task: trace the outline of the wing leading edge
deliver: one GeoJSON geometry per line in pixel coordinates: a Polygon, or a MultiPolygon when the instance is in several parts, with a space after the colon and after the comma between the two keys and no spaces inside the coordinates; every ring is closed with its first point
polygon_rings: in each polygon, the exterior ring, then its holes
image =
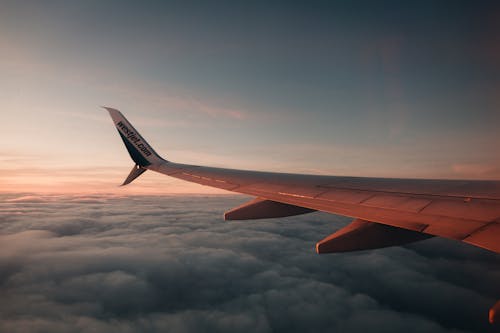
{"type": "Polygon", "coordinates": [[[225,215],[252,218],[280,217],[307,213],[315,210],[352,217],[356,220],[344,230],[339,231],[319,242],[316,249],[323,247],[338,250],[321,252],[333,252],[381,247],[415,241],[430,235],[456,239],[500,254],[500,181],[425,180],[419,179],[396,179],[326,176],[276,173],[207,167],[170,162],[160,157],[118,110],[107,108],[120,135],[136,165],[124,184],[128,184],[146,170],[151,170],[182,180],[257,197],[255,201],[232,210],[225,215]],[[323,245],[328,239],[329,247],[323,245]],[[385,226],[376,227],[377,223],[385,226]]]}

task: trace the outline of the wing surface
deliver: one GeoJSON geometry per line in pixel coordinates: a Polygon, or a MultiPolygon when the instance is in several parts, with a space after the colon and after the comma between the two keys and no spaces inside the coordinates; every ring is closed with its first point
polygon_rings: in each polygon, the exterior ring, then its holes
{"type": "MultiPolygon", "coordinates": [[[[158,172],[172,177],[199,184],[257,197],[261,199],[345,216],[409,230],[416,232],[458,240],[500,253],[500,181],[433,180],[349,177],[291,174],[229,169],[174,163],[161,158],[134,129],[135,135],[140,141],[126,143],[129,153],[140,167],[158,172]],[[134,149],[145,147],[148,149],[134,149]]],[[[107,107],[125,143],[129,134],[122,129],[133,128],[119,111],[107,107]]]]}
{"type": "Polygon", "coordinates": [[[206,167],[166,162],[159,165],[152,165],[149,169],[180,179],[191,182],[297,206],[384,224],[437,236],[458,240],[500,253],[500,182],[494,181],[427,180],[415,179],[394,179],[324,176],[274,173],[206,167]]]}

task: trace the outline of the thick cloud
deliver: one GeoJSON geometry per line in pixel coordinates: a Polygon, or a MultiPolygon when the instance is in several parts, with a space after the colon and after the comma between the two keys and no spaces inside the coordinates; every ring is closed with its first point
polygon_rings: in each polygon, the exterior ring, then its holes
{"type": "Polygon", "coordinates": [[[303,332],[308,331],[369,332],[486,332],[493,329],[487,325],[487,310],[500,295],[500,260],[498,255],[456,242],[440,239],[433,239],[409,246],[335,255],[317,255],[314,251],[314,243],[350,221],[346,218],[318,213],[291,218],[255,221],[223,222],[221,216],[223,211],[241,203],[246,198],[221,196],[196,197],[28,196],[3,195],[0,207],[0,332],[157,332],[303,332]]]}

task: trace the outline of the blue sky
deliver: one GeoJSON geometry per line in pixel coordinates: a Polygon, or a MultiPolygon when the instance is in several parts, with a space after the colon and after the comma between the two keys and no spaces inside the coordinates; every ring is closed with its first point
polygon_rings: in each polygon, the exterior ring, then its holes
{"type": "MultiPolygon", "coordinates": [[[[116,191],[132,163],[101,104],[121,109],[160,154],[173,161],[229,167],[290,172],[391,177],[500,179],[498,140],[500,81],[500,11],[495,2],[465,2],[439,3],[424,1],[404,4],[396,1],[254,2],[213,2],[209,3],[154,1],[137,2],[115,1],[1,1],[0,8],[0,99],[3,143],[0,147],[1,191],[116,191]]],[[[206,192],[203,188],[148,173],[128,190],[142,192],[206,192]]]]}

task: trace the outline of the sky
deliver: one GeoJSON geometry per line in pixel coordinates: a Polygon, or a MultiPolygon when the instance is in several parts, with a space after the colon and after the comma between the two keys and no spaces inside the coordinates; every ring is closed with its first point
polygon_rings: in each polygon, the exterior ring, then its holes
{"type": "Polygon", "coordinates": [[[103,194],[54,194],[30,195],[0,194],[0,332],[76,332],[80,333],[121,332],[326,332],[377,332],[482,333],[495,332],[495,327],[488,325],[487,314],[500,292],[500,268],[498,255],[460,242],[436,238],[406,246],[339,254],[317,255],[314,250],[315,242],[350,222],[348,218],[318,212],[284,219],[249,221],[221,221],[221,212],[248,199],[241,196],[211,195],[130,196],[103,194]]]}
{"type": "Polygon", "coordinates": [[[242,2],[226,1],[204,2],[180,1],[0,1],[0,108],[2,139],[0,145],[0,192],[122,193],[151,194],[180,193],[222,193],[148,172],[126,188],[118,188],[133,164],[102,105],[120,109],[162,157],[176,162],[246,169],[320,174],[389,177],[472,179],[500,179],[499,125],[500,121],[500,6],[494,1],[412,2],[390,1],[260,1],[242,2]]]}

